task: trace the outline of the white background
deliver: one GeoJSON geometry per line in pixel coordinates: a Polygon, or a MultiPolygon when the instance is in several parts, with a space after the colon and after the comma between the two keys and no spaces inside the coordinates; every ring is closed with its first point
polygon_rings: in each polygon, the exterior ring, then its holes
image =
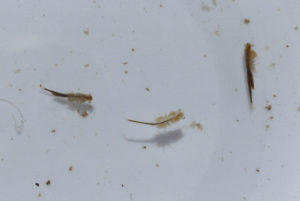
{"type": "Polygon", "coordinates": [[[13,102],[23,112],[24,126],[20,135],[15,131],[13,115],[20,124],[21,119],[15,107],[0,100],[0,200],[18,201],[23,200],[90,201],[103,200],[107,201],[126,200],[149,201],[231,201],[242,200],[265,201],[300,200],[300,115],[297,109],[300,105],[300,48],[299,31],[294,28],[300,25],[300,2],[295,0],[251,0],[244,1],[198,0],[152,0],[148,1],[126,0],[113,1],[109,0],[57,0],[53,1],[37,0],[2,0],[0,4],[0,98],[13,102]],[[76,112],[77,108],[50,95],[40,88],[40,84],[48,88],[63,92],[78,92],[91,93],[94,98],[88,111],[90,116],[83,118],[76,112]],[[248,42],[252,43],[257,53],[254,98],[254,109],[250,109],[243,63],[244,44],[248,42]],[[127,118],[151,122],[156,117],[181,108],[186,118],[166,129],[162,129],[127,122],[127,118]],[[204,131],[188,127],[192,120],[203,124],[204,131]],[[242,23],[245,18],[250,19],[250,25],[242,23]],[[269,104],[273,105],[270,112],[264,108],[269,104]],[[48,179],[52,180],[49,186],[45,184],[48,179]]]}

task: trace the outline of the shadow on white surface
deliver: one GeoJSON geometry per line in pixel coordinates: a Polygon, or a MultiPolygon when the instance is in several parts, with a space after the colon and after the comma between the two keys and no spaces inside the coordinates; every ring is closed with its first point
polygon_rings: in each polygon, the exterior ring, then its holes
{"type": "Polygon", "coordinates": [[[173,130],[162,133],[157,134],[151,138],[145,139],[136,139],[128,138],[124,136],[125,139],[130,142],[141,143],[152,143],[159,147],[163,147],[168,146],[172,144],[176,143],[181,140],[184,136],[181,129],[175,129],[177,130],[173,130]]]}

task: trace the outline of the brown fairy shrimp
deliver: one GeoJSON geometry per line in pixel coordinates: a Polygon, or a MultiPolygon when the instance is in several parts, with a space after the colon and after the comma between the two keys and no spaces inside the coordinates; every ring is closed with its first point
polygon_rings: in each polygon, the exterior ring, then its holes
{"type": "Polygon", "coordinates": [[[154,126],[156,126],[160,128],[164,128],[170,125],[170,124],[178,122],[180,119],[184,118],[184,115],[182,111],[181,110],[177,110],[179,111],[171,112],[167,115],[158,117],[155,119],[155,122],[146,122],[134,120],[128,119],[129,122],[137,123],[142,124],[154,126]]]}
{"type": "Polygon", "coordinates": [[[55,91],[42,87],[45,90],[51,93],[52,95],[60,97],[66,98],[71,102],[78,103],[91,102],[93,98],[91,95],[92,94],[75,93],[63,93],[55,91]]]}
{"type": "Polygon", "coordinates": [[[251,49],[253,48],[252,47],[250,43],[246,43],[248,44],[245,44],[245,48],[244,52],[245,56],[245,61],[247,76],[248,88],[250,101],[251,105],[253,103],[252,94],[252,90],[254,90],[254,84],[253,73],[255,70],[255,64],[254,64],[256,56],[257,56],[255,51],[251,49]]]}

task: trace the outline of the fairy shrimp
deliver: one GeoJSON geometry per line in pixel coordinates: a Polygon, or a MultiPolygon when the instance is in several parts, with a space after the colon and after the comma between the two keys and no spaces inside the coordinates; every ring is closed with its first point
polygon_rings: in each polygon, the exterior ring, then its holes
{"type": "Polygon", "coordinates": [[[253,48],[252,47],[250,43],[246,43],[248,44],[245,44],[245,48],[244,52],[245,56],[245,61],[247,76],[248,87],[250,102],[252,105],[253,101],[252,94],[252,90],[254,90],[254,84],[253,73],[255,70],[255,64],[254,64],[256,56],[257,56],[255,51],[251,49],[253,48]]]}
{"type": "Polygon", "coordinates": [[[180,110],[176,111],[174,111],[169,113],[168,115],[157,117],[155,120],[155,122],[146,122],[134,120],[128,119],[129,122],[137,123],[142,124],[154,126],[156,126],[160,128],[164,128],[170,125],[170,124],[178,122],[180,119],[184,118],[184,115],[182,111],[180,110]]]}
{"type": "Polygon", "coordinates": [[[52,95],[60,97],[66,98],[71,102],[78,103],[91,102],[93,98],[91,94],[75,93],[63,93],[52,90],[51,90],[43,87],[41,87],[45,90],[51,93],[52,95]]]}

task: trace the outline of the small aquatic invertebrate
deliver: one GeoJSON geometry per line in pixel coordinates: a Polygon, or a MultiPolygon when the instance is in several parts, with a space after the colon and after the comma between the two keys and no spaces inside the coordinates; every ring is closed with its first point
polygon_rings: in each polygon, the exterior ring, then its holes
{"type": "Polygon", "coordinates": [[[135,123],[150,125],[160,127],[158,128],[163,128],[169,126],[170,124],[178,122],[180,119],[184,118],[184,116],[183,112],[179,109],[179,110],[174,112],[174,111],[169,113],[168,115],[157,117],[155,120],[155,122],[146,122],[134,120],[128,119],[128,121],[135,123]]]}
{"type": "Polygon", "coordinates": [[[245,61],[247,76],[248,88],[250,101],[251,105],[253,103],[252,94],[252,90],[254,90],[254,84],[253,73],[255,69],[254,62],[256,57],[256,53],[253,49],[252,51],[251,44],[249,43],[248,42],[245,46],[244,55],[245,53],[245,61]]]}
{"type": "Polygon", "coordinates": [[[55,96],[66,98],[71,102],[78,103],[91,102],[93,98],[91,94],[75,93],[63,93],[55,91],[42,87],[45,90],[49,92],[55,96]]]}

